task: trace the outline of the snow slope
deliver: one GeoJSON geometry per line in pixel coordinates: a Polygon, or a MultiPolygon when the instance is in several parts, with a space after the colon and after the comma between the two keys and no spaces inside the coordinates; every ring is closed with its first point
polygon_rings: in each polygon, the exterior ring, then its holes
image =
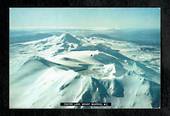
{"type": "Polygon", "coordinates": [[[109,40],[104,38],[92,37],[81,39],[78,37],[69,33],[65,33],[59,36],[54,35],[50,37],[39,40],[32,41],[21,43],[10,44],[10,108],[99,108],[97,107],[68,107],[60,106],[60,102],[111,102],[113,106],[104,108],[160,108],[160,61],[159,50],[155,49],[151,46],[138,45],[133,43],[114,40],[109,40]],[[155,62],[151,61],[156,58],[155,62]]]}

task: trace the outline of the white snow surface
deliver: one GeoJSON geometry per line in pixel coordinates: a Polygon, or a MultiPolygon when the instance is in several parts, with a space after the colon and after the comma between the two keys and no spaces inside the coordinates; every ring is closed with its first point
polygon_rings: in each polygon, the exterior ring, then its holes
{"type": "MultiPolygon", "coordinates": [[[[108,40],[95,37],[92,42],[90,37],[82,40],[71,34],[65,33],[60,36],[55,35],[50,37],[39,40],[21,43],[17,43],[10,45],[10,108],[79,108],[77,107],[68,107],[60,106],[60,102],[111,102],[111,107],[102,107],[105,108],[160,108],[160,51],[147,52],[141,51],[141,47],[151,47],[149,46],[142,46],[127,42],[112,40],[108,40]],[[105,46],[105,48],[109,47],[113,51],[97,49],[90,49],[90,46],[102,45],[101,44],[105,46]],[[86,49],[80,50],[81,47],[86,47],[86,49]]],[[[93,109],[98,107],[89,107],[93,109]]],[[[79,107],[82,108],[90,108],[88,107],[79,107]]]]}

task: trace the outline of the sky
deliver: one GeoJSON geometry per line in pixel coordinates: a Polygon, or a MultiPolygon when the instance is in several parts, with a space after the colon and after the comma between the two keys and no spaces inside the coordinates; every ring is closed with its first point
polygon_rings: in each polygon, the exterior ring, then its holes
{"type": "Polygon", "coordinates": [[[160,27],[160,8],[10,8],[10,12],[9,16],[10,20],[10,29],[28,29],[32,28],[43,29],[55,29],[66,28],[70,29],[74,28],[79,29],[117,29],[138,28],[154,28],[159,29],[160,27]]]}

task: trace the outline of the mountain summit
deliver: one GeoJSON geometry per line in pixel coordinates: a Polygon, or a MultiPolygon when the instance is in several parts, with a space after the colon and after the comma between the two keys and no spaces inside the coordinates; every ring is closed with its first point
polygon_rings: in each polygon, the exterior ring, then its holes
{"type": "Polygon", "coordinates": [[[65,33],[61,35],[61,40],[65,43],[71,43],[80,44],[81,43],[80,40],[79,40],[75,37],[72,35],[68,33],[65,33]]]}

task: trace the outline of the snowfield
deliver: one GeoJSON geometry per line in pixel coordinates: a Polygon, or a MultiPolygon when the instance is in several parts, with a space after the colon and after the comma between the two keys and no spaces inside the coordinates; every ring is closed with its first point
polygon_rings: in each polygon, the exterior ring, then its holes
{"type": "Polygon", "coordinates": [[[120,41],[112,39],[108,39],[101,37],[87,37],[81,38],[70,33],[64,33],[59,36],[55,35],[38,40],[10,44],[10,108],[88,108],[86,109],[100,108],[102,107],[84,107],[72,107],[60,106],[60,102],[111,102],[111,106],[102,108],[160,108],[160,49],[154,46],[146,45],[138,45],[138,44],[125,41],[120,41]]]}

